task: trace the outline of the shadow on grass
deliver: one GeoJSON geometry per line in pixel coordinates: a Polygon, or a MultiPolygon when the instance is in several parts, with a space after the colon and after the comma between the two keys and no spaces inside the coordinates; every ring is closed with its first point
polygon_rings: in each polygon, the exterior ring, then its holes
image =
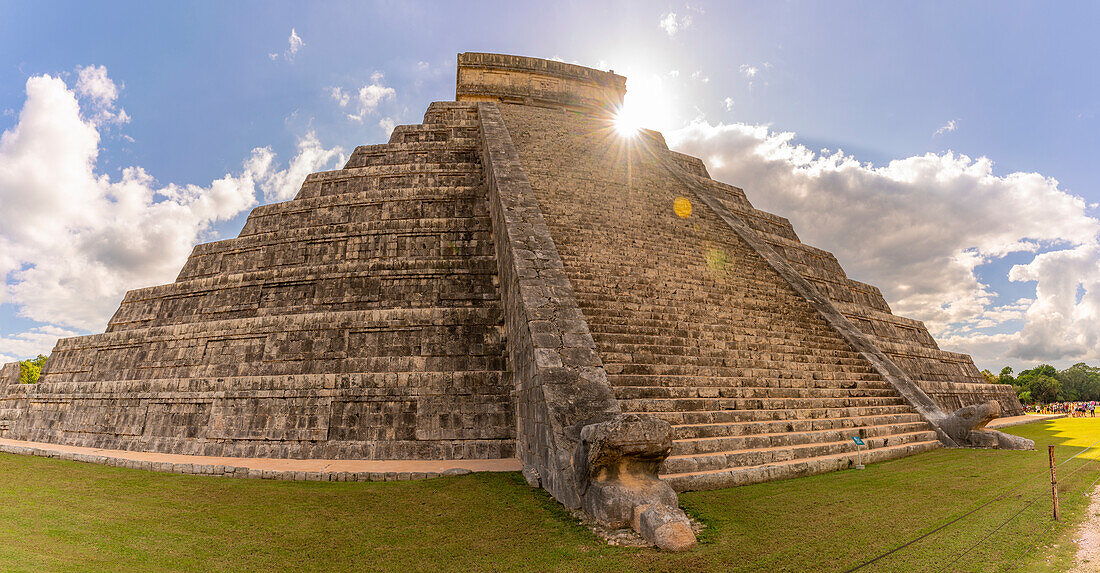
{"type": "Polygon", "coordinates": [[[416,482],[359,483],[277,482],[165,474],[0,454],[0,570],[209,570],[548,571],[843,571],[896,548],[982,506],[973,513],[872,565],[867,571],[1006,570],[1022,563],[1025,569],[1065,566],[1073,556],[1067,528],[1081,517],[1087,497],[1075,495],[1097,476],[1096,449],[1069,459],[1100,438],[1100,420],[1064,419],[1009,428],[1010,432],[1036,440],[1038,451],[939,450],[854,470],[722,490],[681,494],[684,509],[707,525],[699,547],[685,554],[611,547],[600,541],[545,492],[527,487],[519,473],[481,474],[416,482]],[[1055,444],[1066,520],[1051,529],[1046,444],[1055,444]]]}

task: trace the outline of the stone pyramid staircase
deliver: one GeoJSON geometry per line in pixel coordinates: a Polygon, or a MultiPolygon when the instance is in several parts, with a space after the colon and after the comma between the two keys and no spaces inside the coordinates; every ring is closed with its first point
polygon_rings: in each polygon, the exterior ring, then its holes
{"type": "Polygon", "coordinates": [[[857,352],[815,312],[765,261],[701,203],[688,218],[679,218],[672,209],[675,197],[691,195],[653,158],[670,152],[659,142],[637,143],[653,147],[633,151],[627,168],[623,155],[606,150],[606,127],[589,121],[516,106],[503,106],[507,121],[524,163],[622,411],[660,417],[674,426],[674,447],[660,474],[678,490],[715,488],[830,471],[855,464],[854,435],[865,439],[864,461],[880,461],[941,447],[935,432],[857,352]],[[597,158],[587,164],[580,157],[597,158]]]}
{"type": "Polygon", "coordinates": [[[878,461],[940,447],[936,434],[874,369],[820,319],[809,305],[781,287],[760,259],[738,240],[725,240],[726,270],[694,267],[688,258],[663,257],[658,275],[609,290],[602,278],[630,263],[626,260],[591,260],[571,279],[623,411],[656,416],[674,425],[674,448],[662,468],[662,477],[681,490],[734,485],[833,470],[849,466],[855,449],[851,436],[863,437],[869,451],[866,461],[878,461]]]}
{"type": "MultiPolygon", "coordinates": [[[[668,260],[658,278],[642,281],[625,294],[607,298],[596,280],[573,281],[623,411],[653,415],[674,425],[674,449],[662,468],[663,477],[680,490],[754,482],[847,467],[854,449],[850,436],[862,437],[870,450],[869,460],[883,460],[940,446],[935,433],[875,371],[820,319],[808,305],[780,287],[743,243],[726,241],[727,266],[738,269],[736,278],[720,270],[713,281],[692,271],[689,261],[668,260]]],[[[608,272],[611,265],[591,262],[598,275],[608,272]]]]}

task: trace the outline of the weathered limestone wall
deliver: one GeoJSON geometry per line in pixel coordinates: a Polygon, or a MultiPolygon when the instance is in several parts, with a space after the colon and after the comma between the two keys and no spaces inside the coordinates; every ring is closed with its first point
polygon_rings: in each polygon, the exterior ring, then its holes
{"type": "MultiPolygon", "coordinates": [[[[481,412],[471,411],[470,399],[461,393],[484,388],[484,380],[430,373],[386,376],[361,374],[347,375],[252,377],[209,379],[54,383],[9,386],[0,400],[0,420],[6,415],[10,425],[3,437],[80,446],[216,456],[316,458],[413,459],[511,458],[513,447],[512,412],[487,397],[480,399],[481,412]]],[[[501,380],[501,386],[510,385],[510,380],[501,380]]]]}
{"type": "Polygon", "coordinates": [[[130,291],[103,334],[59,340],[38,385],[8,385],[0,394],[0,432],[4,437],[98,447],[212,455],[397,459],[499,458],[514,457],[515,409],[513,380],[507,368],[494,250],[484,185],[475,105],[451,103],[430,106],[423,125],[397,127],[389,144],[358,148],[344,169],[308,176],[296,200],[256,208],[238,238],[196,246],[175,283],[130,291]]]}
{"type": "Polygon", "coordinates": [[[0,369],[0,384],[19,383],[19,379],[21,371],[19,362],[13,362],[9,363],[5,363],[0,369]]]}
{"type": "Polygon", "coordinates": [[[509,355],[517,385],[517,455],[525,463],[525,473],[569,507],[581,507],[581,496],[573,460],[584,425],[610,420],[621,411],[611,389],[596,347],[575,297],[552,238],[544,220],[497,105],[479,104],[490,204],[505,313],[509,355]]]}
{"type": "Polygon", "coordinates": [[[599,111],[609,113],[622,107],[625,90],[625,78],[611,73],[556,61],[508,55],[481,53],[463,53],[458,56],[456,100],[462,102],[506,102],[569,109],[585,112],[599,111]]]}

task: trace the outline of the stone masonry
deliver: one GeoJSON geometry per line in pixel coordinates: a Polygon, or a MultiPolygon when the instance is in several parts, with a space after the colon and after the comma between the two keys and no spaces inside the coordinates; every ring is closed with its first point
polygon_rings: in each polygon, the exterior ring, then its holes
{"type": "Polygon", "coordinates": [[[175,283],[130,291],[103,334],[59,340],[38,385],[8,385],[0,395],[0,417],[8,421],[4,437],[84,446],[226,456],[409,459],[509,458],[514,456],[515,413],[513,381],[504,356],[503,321],[474,106],[454,103],[431,105],[421,125],[397,127],[388,144],[357,148],[343,170],[309,175],[295,200],[255,208],[238,238],[196,246],[175,283]]]}
{"type": "Polygon", "coordinates": [[[343,169],[308,176],[295,200],[255,208],[238,238],[197,245],[174,283],[129,291],[103,334],[59,340],[37,385],[14,384],[7,364],[0,379],[0,437],[79,446],[217,456],[399,460],[499,459],[519,457],[528,481],[611,526],[631,526],[662,548],[685,549],[695,542],[674,490],[720,487],[835,470],[854,464],[850,436],[866,440],[865,460],[880,461],[945,446],[1029,447],[983,427],[990,417],[1023,411],[1010,386],[985,384],[969,356],[941,350],[921,322],[893,315],[878,289],[848,278],[831,253],[802,244],[787,219],[754,209],[742,189],[711,180],[702,161],[669,150],[658,132],[619,136],[610,121],[625,92],[625,77],[573,65],[518,56],[460,53],[455,102],[432,103],[421,124],[397,126],[387,144],[358,147],[343,169]]]}

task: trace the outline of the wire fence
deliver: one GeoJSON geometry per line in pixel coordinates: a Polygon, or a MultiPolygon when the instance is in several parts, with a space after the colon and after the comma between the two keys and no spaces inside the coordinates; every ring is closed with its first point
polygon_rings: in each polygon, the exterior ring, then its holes
{"type": "MultiPolygon", "coordinates": [[[[898,553],[913,545],[1006,498],[1043,476],[1049,475],[1049,467],[1004,490],[999,494],[978,506],[910,540],[903,544],[849,569],[844,573],[851,573],[862,569],[898,553]]],[[[938,573],[951,567],[967,556],[971,555],[973,551],[999,531],[1022,515],[1029,508],[1049,496],[1050,490],[1044,490],[1029,498],[1021,508],[937,570],[938,573]]],[[[1017,560],[1017,564],[1045,539],[1058,522],[1052,520],[1049,526],[1039,533],[1029,547],[1017,560]]],[[[1098,460],[1089,459],[1061,477],[1059,481],[1068,488],[1069,478],[1084,468],[1094,465],[1098,460]]],[[[1056,468],[1061,468],[1076,458],[1100,445],[1100,438],[1096,442],[1057,464],[1056,468]]],[[[1080,492],[1087,493],[1100,480],[1100,475],[1080,492]]]]}

